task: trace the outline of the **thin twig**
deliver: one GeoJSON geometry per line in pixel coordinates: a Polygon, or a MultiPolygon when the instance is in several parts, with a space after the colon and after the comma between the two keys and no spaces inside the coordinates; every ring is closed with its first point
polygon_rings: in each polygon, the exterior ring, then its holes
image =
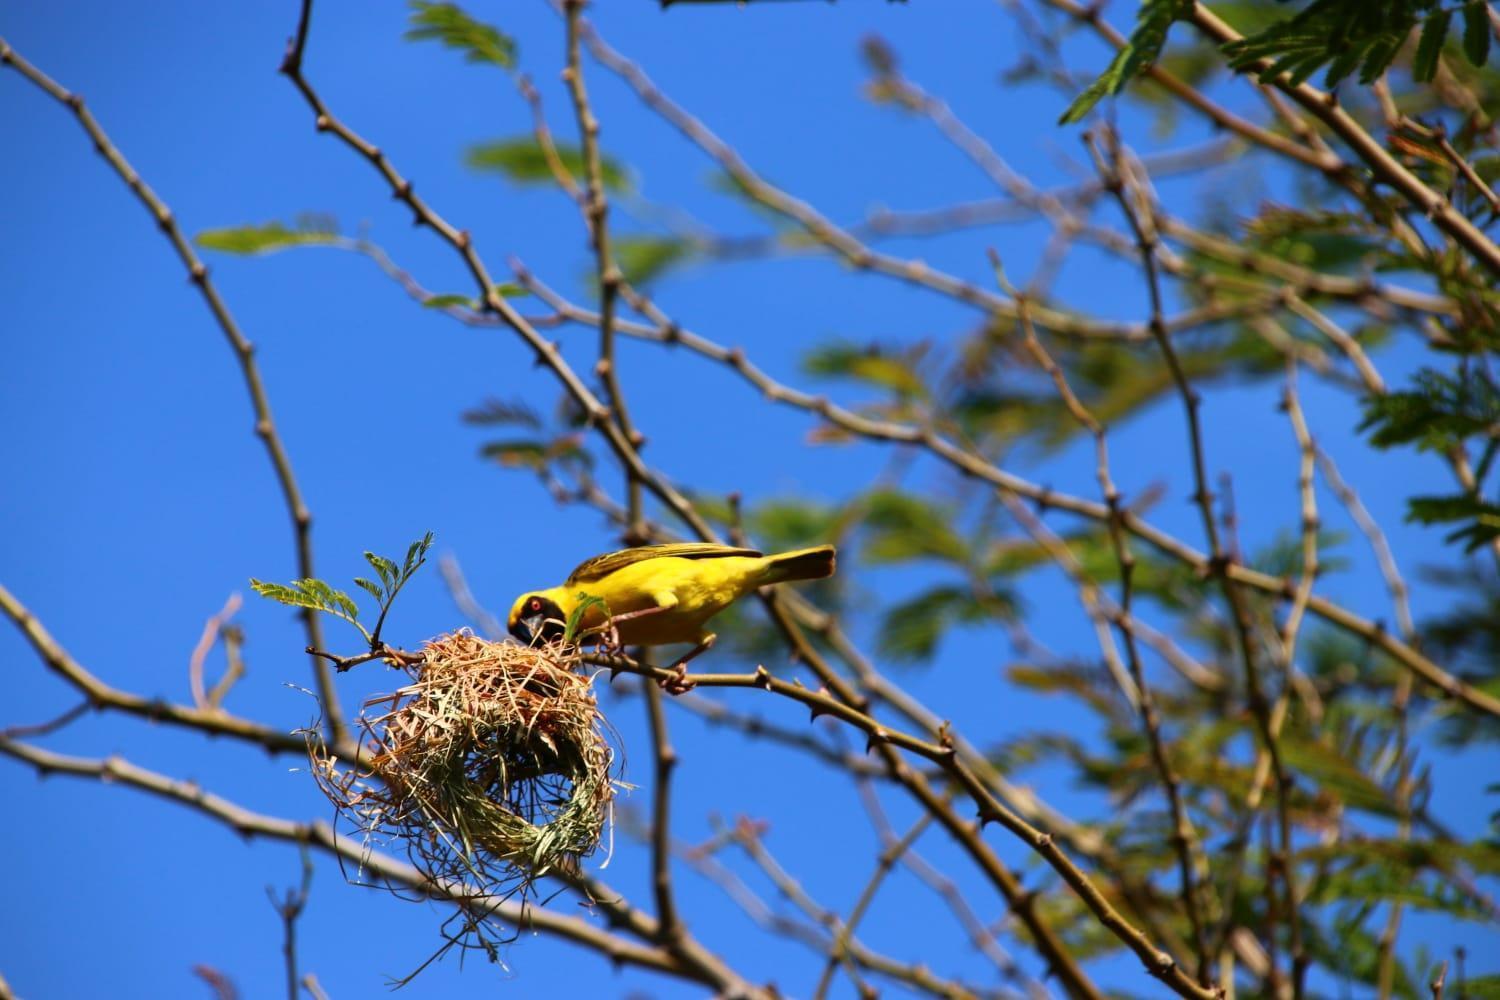
{"type": "Polygon", "coordinates": [[[643,689],[652,741],[655,770],[653,789],[652,828],[652,882],[662,943],[668,948],[683,933],[672,886],[670,836],[671,825],[670,796],[672,775],[679,760],[669,738],[662,703],[663,691],[654,684],[643,684],[643,689]]]}
{"type": "Polygon", "coordinates": [[[84,715],[95,706],[89,701],[85,700],[51,719],[40,723],[15,725],[0,729],[0,737],[13,739],[49,735],[65,727],[84,715]]]}
{"type": "MultiPolygon", "coordinates": [[[[608,222],[608,207],[598,140],[600,125],[589,101],[581,63],[579,37],[581,14],[586,0],[562,0],[565,15],[567,62],[562,74],[575,110],[585,168],[586,192],[582,205],[595,257],[595,275],[599,290],[599,344],[596,370],[604,386],[604,399],[623,436],[638,450],[645,440],[632,426],[618,377],[618,363],[615,351],[615,307],[624,278],[612,255],[608,222]]],[[[630,537],[639,537],[638,524],[641,517],[642,480],[626,467],[627,508],[631,512],[630,537]]]]}
{"type": "MultiPolygon", "coordinates": [[[[1275,780],[1281,843],[1277,859],[1283,876],[1293,955],[1302,958],[1300,915],[1290,874],[1291,832],[1287,799],[1291,780],[1282,762],[1268,702],[1261,683],[1249,615],[1243,593],[1227,571],[1234,558],[1223,546],[1209,488],[1200,412],[1201,396],[1190,384],[1176,350],[1163,325],[1163,294],[1156,263],[1158,232],[1153,220],[1150,199],[1122,157],[1115,132],[1105,129],[1106,153],[1090,137],[1089,148],[1136,237],[1150,301],[1150,324],[1182,402],[1187,427],[1194,491],[1192,498],[1199,511],[1210,554],[1210,572],[1220,583],[1230,614],[1244,670],[1251,710],[1263,745],[1269,755],[1275,780]]],[[[1293,998],[1301,998],[1301,976],[1293,975],[1293,998]]]]}
{"type": "Polygon", "coordinates": [[[838,921],[832,949],[813,993],[814,1000],[824,1000],[831,985],[835,971],[847,958],[849,942],[872,903],[879,889],[898,861],[932,821],[932,816],[922,815],[903,836],[884,846],[878,855],[875,868],[846,919],[838,921]]]}
{"type": "Polygon", "coordinates": [[[283,924],[283,953],[286,977],[287,1000],[298,1000],[299,993],[298,989],[299,983],[296,938],[296,924],[307,904],[313,875],[313,865],[306,845],[300,845],[301,879],[298,887],[287,889],[279,900],[272,886],[267,888],[267,895],[283,924]]]}
{"type": "Polygon", "coordinates": [[[204,663],[214,643],[222,634],[229,621],[241,605],[242,601],[238,593],[232,593],[226,601],[221,610],[208,618],[198,641],[190,657],[189,666],[189,681],[194,704],[200,709],[218,706],[210,703],[203,676],[204,663]]]}
{"type": "MultiPolygon", "coordinates": [[[[104,131],[79,95],[71,92],[29,63],[0,37],[0,65],[8,65],[71,111],[98,151],[146,209],[175,250],[234,353],[242,374],[255,417],[254,429],[271,462],[293,525],[299,577],[314,577],[311,531],[312,518],[292,469],[291,462],[275,424],[265,386],[254,356],[255,347],[241,330],[210,277],[207,269],[183,234],[172,211],[134,169],[104,131]]],[[[343,742],[348,734],[332,676],[326,665],[314,658],[310,659],[331,743],[343,742]]],[[[300,612],[309,646],[323,646],[320,614],[310,608],[300,612]]]]}

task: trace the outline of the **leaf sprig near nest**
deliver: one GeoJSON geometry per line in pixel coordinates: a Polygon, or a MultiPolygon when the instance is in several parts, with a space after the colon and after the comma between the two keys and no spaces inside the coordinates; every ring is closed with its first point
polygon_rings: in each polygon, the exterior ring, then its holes
{"type": "MultiPolygon", "coordinates": [[[[427,642],[420,662],[405,667],[412,681],[394,693],[369,701],[360,719],[370,753],[367,768],[349,766],[333,756],[314,732],[308,735],[314,775],[340,815],[368,841],[403,849],[416,866],[435,880],[460,882],[495,899],[526,893],[537,879],[551,872],[575,870],[579,860],[597,851],[610,818],[616,787],[616,760],[607,725],[595,702],[590,677],[575,673],[577,648],[559,645],[535,648],[485,641],[464,630],[427,642]]],[[[462,912],[463,930],[449,940],[490,950],[499,935],[476,913],[462,912]]]]}

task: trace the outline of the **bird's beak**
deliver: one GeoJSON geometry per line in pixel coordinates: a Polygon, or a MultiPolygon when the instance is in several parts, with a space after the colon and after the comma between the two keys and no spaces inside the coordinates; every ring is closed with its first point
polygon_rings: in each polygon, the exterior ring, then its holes
{"type": "Polygon", "coordinates": [[[542,612],[538,612],[532,615],[521,618],[520,623],[525,630],[528,637],[527,642],[533,642],[540,634],[546,615],[542,612]]]}

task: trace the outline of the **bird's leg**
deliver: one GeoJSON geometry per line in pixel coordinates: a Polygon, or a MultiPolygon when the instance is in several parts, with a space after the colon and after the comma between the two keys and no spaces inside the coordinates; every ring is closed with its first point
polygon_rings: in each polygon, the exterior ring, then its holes
{"type": "Polygon", "coordinates": [[[660,601],[655,606],[611,616],[606,624],[607,630],[607,645],[616,650],[621,650],[621,645],[617,623],[667,611],[676,606],[677,602],[675,596],[670,602],[660,601]]]}
{"type": "Polygon", "coordinates": [[[662,679],[659,683],[663,690],[670,694],[676,695],[685,693],[697,685],[688,677],[687,663],[713,646],[717,638],[716,634],[710,633],[702,638],[695,647],[675,662],[670,669],[674,676],[662,679]]]}

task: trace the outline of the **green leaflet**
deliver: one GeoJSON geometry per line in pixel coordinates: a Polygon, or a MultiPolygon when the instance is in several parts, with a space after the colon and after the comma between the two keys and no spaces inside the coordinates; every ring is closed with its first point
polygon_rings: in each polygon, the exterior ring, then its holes
{"type": "MultiPolygon", "coordinates": [[[[465,153],[464,163],[475,171],[498,173],[517,184],[551,184],[557,181],[546,153],[533,136],[527,135],[471,145],[465,153]]],[[[585,160],[581,149],[575,145],[556,143],[555,150],[558,162],[575,183],[582,184],[586,174],[585,160]]],[[[625,166],[611,157],[601,154],[601,178],[606,189],[616,192],[628,191],[632,187],[625,166]]]]}
{"type": "Polygon", "coordinates": [[[1081,121],[1104,96],[1116,94],[1157,60],[1166,42],[1169,29],[1174,22],[1189,15],[1193,7],[1192,0],[1144,0],[1137,15],[1137,23],[1125,46],[1118,51],[1102,75],[1081,93],[1059,119],[1059,124],[1073,124],[1081,121]]]}
{"type": "Polygon", "coordinates": [[[307,577],[285,585],[251,578],[251,587],[257,594],[282,604],[328,613],[353,625],[374,650],[379,645],[381,628],[392,603],[401,589],[423,564],[435,536],[429,532],[409,546],[401,566],[389,559],[366,551],[364,557],[379,578],[379,583],[366,578],[355,578],[353,583],[376,600],[380,610],[373,631],[366,628],[359,620],[359,608],[347,593],[336,589],[321,579],[307,577]]]}
{"type": "Polygon", "coordinates": [[[511,70],[516,66],[517,46],[514,39],[488,24],[475,20],[456,4],[427,2],[412,0],[409,21],[410,27],[403,37],[410,41],[436,41],[445,46],[464,52],[466,62],[491,64],[511,70]]]}
{"type": "Polygon", "coordinates": [[[290,226],[278,222],[205,230],[198,233],[193,241],[202,248],[231,254],[250,255],[270,253],[299,246],[336,243],[341,237],[329,221],[309,218],[290,226]]]}

